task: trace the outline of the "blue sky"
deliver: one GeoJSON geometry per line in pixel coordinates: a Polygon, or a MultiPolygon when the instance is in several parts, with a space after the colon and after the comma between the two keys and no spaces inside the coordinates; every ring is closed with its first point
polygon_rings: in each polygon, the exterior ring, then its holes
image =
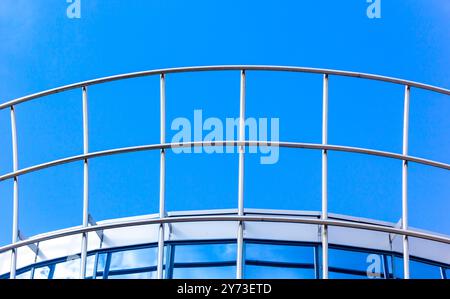
{"type": "MultiPolygon", "coordinates": [[[[67,19],[65,0],[2,0],[0,7],[0,102],[69,83],[127,72],[179,66],[227,64],[270,64],[330,68],[379,74],[450,87],[450,3],[444,0],[382,1],[382,18],[374,20],[366,17],[367,1],[154,1],[82,0],[81,19],[67,19]]],[[[329,143],[401,152],[403,97],[402,86],[331,76],[330,82],[329,143]]],[[[95,150],[159,142],[159,82],[156,76],[89,87],[90,149],[95,150]]],[[[401,161],[333,152],[329,156],[329,207],[332,212],[398,222],[401,212],[401,161]]],[[[247,117],[280,117],[280,140],[321,143],[321,76],[317,75],[249,72],[247,76],[247,117]]],[[[159,156],[156,151],[95,159],[90,164],[90,190],[91,212],[97,220],[157,212],[158,207],[159,173],[159,156]]],[[[17,106],[20,168],[82,152],[81,90],[74,90],[17,106]]],[[[252,208],[320,210],[320,151],[281,149],[279,162],[274,165],[260,165],[258,155],[247,155],[245,205],[252,208]]],[[[167,153],[167,209],[172,210],[234,208],[237,204],[238,155],[178,155],[167,153]]],[[[20,180],[20,228],[28,235],[80,224],[82,216],[82,163],[74,163],[22,176],[20,180]]],[[[179,74],[167,76],[167,127],[175,117],[192,118],[194,109],[202,109],[205,117],[239,117],[239,72],[179,74]]],[[[449,163],[450,102],[447,96],[413,89],[411,95],[410,153],[449,163]]],[[[412,164],[410,168],[410,225],[450,234],[450,196],[448,171],[412,164]]],[[[0,245],[11,240],[12,182],[0,182],[0,245]]],[[[9,110],[0,111],[0,174],[12,171],[9,110]]]]}

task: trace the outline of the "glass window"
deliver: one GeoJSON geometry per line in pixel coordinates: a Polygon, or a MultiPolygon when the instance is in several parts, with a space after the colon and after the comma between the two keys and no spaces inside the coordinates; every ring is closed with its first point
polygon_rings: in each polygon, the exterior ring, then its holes
{"type": "Polygon", "coordinates": [[[413,279],[441,279],[442,275],[440,267],[433,265],[425,263],[412,260],[410,260],[410,277],[413,279]]]}
{"type": "Polygon", "coordinates": [[[312,246],[290,245],[258,244],[259,243],[246,243],[245,248],[245,255],[246,259],[245,264],[245,278],[286,278],[284,279],[293,278],[315,278],[314,257],[314,250],[312,246]]]}
{"type": "Polygon", "coordinates": [[[232,243],[228,244],[206,244],[184,245],[176,245],[172,247],[174,251],[175,263],[180,262],[186,263],[203,262],[226,261],[234,261],[236,258],[236,244],[232,243]]]}
{"type": "Polygon", "coordinates": [[[153,272],[134,273],[124,274],[114,275],[110,275],[109,274],[108,279],[156,279],[156,271],[151,271],[153,272]]]}
{"type": "Polygon", "coordinates": [[[315,279],[314,269],[308,268],[289,268],[285,267],[265,266],[261,266],[245,265],[245,278],[248,279],[315,279]]]}
{"type": "Polygon", "coordinates": [[[51,266],[45,266],[37,268],[34,269],[34,274],[33,279],[48,279],[51,272],[51,267],[55,267],[53,265],[51,266]]]}
{"type": "Polygon", "coordinates": [[[157,262],[157,247],[151,247],[149,248],[135,249],[131,250],[114,252],[112,253],[110,262],[109,271],[132,269],[150,267],[155,267],[157,262]]]}
{"type": "Polygon", "coordinates": [[[78,279],[80,275],[80,256],[75,255],[77,256],[68,257],[66,261],[60,263],[56,263],[54,272],[53,279],[78,279]]]}
{"type": "Polygon", "coordinates": [[[28,271],[27,271],[23,273],[16,275],[16,279],[31,279],[31,270],[30,270],[28,271]]]}
{"type": "Polygon", "coordinates": [[[165,275],[169,278],[212,278],[235,278],[236,272],[236,243],[230,243],[228,244],[214,244],[178,245],[171,245],[166,248],[169,256],[168,263],[174,265],[168,269],[172,269],[165,275]]]}
{"type": "Polygon", "coordinates": [[[329,274],[330,278],[340,278],[344,279],[349,278],[384,278],[384,260],[383,255],[367,252],[363,252],[329,248],[329,274]]]}
{"type": "Polygon", "coordinates": [[[206,279],[204,278],[213,279],[231,279],[235,278],[236,274],[236,266],[219,266],[215,267],[200,267],[196,268],[192,267],[188,268],[173,268],[173,278],[180,279],[206,279]]]}

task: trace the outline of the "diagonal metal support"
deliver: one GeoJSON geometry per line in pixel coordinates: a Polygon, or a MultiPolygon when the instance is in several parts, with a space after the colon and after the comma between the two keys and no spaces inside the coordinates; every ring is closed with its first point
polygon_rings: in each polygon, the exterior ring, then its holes
{"type": "MultiPolygon", "coordinates": [[[[38,256],[42,259],[46,259],[45,255],[40,251],[38,245],[37,245],[33,243],[32,244],[28,244],[27,247],[28,247],[34,252],[36,256],[38,256]]],[[[24,241],[28,239],[21,231],[22,230],[18,230],[18,238],[20,241],[24,241]]]]}
{"type": "MultiPolygon", "coordinates": [[[[89,212],[88,217],[88,221],[89,225],[94,226],[98,225],[97,224],[97,223],[91,214],[89,212]]],[[[103,230],[96,230],[95,233],[96,233],[100,240],[101,241],[103,241],[103,235],[104,237],[103,230]]]]}

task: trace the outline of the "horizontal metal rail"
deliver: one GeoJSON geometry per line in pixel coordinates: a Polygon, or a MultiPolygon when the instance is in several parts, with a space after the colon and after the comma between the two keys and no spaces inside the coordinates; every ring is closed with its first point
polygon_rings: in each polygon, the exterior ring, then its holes
{"type": "Polygon", "coordinates": [[[55,166],[61,165],[73,162],[96,158],[105,156],[151,150],[169,149],[173,147],[178,147],[219,146],[269,146],[285,148],[294,148],[324,150],[338,151],[343,152],[356,153],[408,161],[444,169],[450,170],[450,164],[435,161],[412,156],[407,156],[391,152],[346,146],[317,144],[311,143],[283,142],[263,141],[197,141],[193,142],[171,143],[159,144],[155,144],[127,147],[107,150],[72,156],[21,169],[17,171],[8,173],[0,176],[0,181],[2,181],[40,170],[55,166]]]}
{"type": "Polygon", "coordinates": [[[25,102],[38,98],[66,91],[98,84],[127,79],[156,75],[176,73],[182,73],[208,71],[229,71],[233,70],[238,71],[246,70],[257,71],[275,71],[294,72],[332,75],[367,79],[405,85],[448,95],[450,95],[450,90],[435,86],[402,79],[378,75],[329,69],[301,67],[289,66],[249,65],[223,65],[219,66],[202,66],[188,67],[170,68],[128,73],[111,76],[85,81],[51,89],[22,97],[0,104],[0,110],[25,102]]]}
{"type": "Polygon", "coordinates": [[[147,219],[120,221],[112,223],[108,223],[98,224],[94,226],[84,227],[81,226],[37,236],[8,245],[0,247],[0,253],[36,243],[63,237],[92,232],[99,230],[104,230],[127,227],[157,224],[181,223],[194,222],[206,222],[210,221],[219,222],[228,222],[226,221],[238,222],[242,221],[249,222],[260,222],[283,223],[323,225],[342,227],[375,231],[423,239],[448,244],[450,244],[450,237],[442,236],[414,230],[372,224],[339,220],[301,217],[265,216],[227,216],[214,215],[210,216],[191,216],[171,217],[147,219]]]}

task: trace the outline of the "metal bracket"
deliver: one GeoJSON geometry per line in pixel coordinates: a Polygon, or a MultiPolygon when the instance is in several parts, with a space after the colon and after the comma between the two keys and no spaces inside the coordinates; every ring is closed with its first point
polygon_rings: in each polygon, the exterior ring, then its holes
{"type": "MultiPolygon", "coordinates": [[[[33,243],[34,244],[31,244],[27,245],[28,248],[33,251],[35,255],[40,257],[43,259],[45,259],[46,258],[44,254],[39,250],[39,246],[33,243]]],[[[20,229],[18,231],[18,239],[22,241],[27,240],[27,237],[22,233],[20,229]]]]}
{"type": "MultiPolygon", "coordinates": [[[[88,217],[88,221],[89,225],[94,226],[98,225],[97,224],[95,220],[91,214],[89,212],[88,217]]],[[[103,230],[96,230],[95,232],[99,238],[102,243],[103,241],[103,236],[104,238],[103,230]]]]}
{"type": "MultiPolygon", "coordinates": [[[[392,244],[396,236],[399,236],[396,234],[389,233],[389,240],[391,249],[392,251],[392,244]]],[[[402,219],[401,217],[397,223],[396,223],[394,227],[397,228],[401,228],[402,226],[402,219]]]]}

